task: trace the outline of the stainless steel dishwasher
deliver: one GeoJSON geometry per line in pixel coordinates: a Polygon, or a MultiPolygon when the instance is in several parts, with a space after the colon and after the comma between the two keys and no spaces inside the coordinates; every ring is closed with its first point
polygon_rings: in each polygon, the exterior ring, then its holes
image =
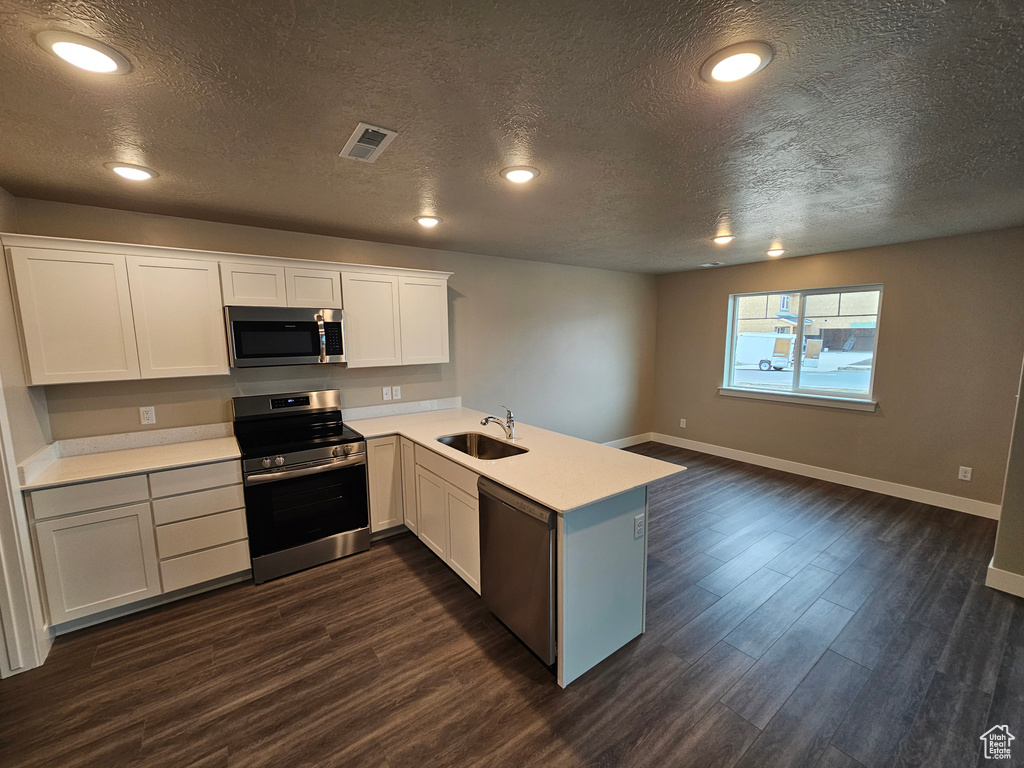
{"type": "Polygon", "coordinates": [[[554,511],[545,507],[481,476],[478,482],[480,516],[481,596],[487,608],[546,664],[551,665],[555,660],[556,625],[555,581],[556,577],[554,511]]]}

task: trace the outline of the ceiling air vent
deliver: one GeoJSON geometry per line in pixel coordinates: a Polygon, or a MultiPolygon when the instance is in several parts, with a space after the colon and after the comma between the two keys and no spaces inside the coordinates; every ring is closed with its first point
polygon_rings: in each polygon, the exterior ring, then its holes
{"type": "Polygon", "coordinates": [[[340,153],[341,157],[367,162],[374,162],[395,137],[397,132],[360,122],[340,153]]]}

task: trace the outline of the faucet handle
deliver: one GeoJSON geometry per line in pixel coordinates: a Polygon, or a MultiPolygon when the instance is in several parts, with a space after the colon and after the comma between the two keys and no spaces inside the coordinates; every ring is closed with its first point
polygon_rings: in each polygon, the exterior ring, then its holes
{"type": "Polygon", "coordinates": [[[506,410],[506,420],[511,422],[514,418],[512,411],[505,405],[500,405],[500,407],[506,410]]]}

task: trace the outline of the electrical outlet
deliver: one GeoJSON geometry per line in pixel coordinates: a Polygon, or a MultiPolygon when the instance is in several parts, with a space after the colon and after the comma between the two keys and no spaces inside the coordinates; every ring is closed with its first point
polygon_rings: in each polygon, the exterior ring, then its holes
{"type": "Polygon", "coordinates": [[[958,479],[964,481],[971,481],[973,471],[971,467],[962,466],[959,468],[958,479]]]}
{"type": "Polygon", "coordinates": [[[392,401],[392,387],[382,387],[382,397],[384,401],[392,401]]]}
{"type": "Polygon", "coordinates": [[[393,399],[396,400],[401,399],[401,386],[392,386],[393,399]]]}
{"type": "Polygon", "coordinates": [[[156,419],[155,406],[149,406],[147,407],[140,407],[140,424],[156,424],[156,419]]]}
{"type": "Polygon", "coordinates": [[[645,519],[645,514],[639,514],[634,517],[633,536],[634,534],[634,539],[640,539],[644,537],[645,519]]]}
{"type": "Polygon", "coordinates": [[[682,428],[686,428],[687,425],[686,420],[687,419],[680,419],[680,427],[682,428]]]}

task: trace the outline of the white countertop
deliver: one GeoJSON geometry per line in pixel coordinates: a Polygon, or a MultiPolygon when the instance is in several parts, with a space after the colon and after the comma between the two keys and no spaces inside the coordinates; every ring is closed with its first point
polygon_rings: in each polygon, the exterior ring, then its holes
{"type": "Polygon", "coordinates": [[[530,450],[526,453],[495,460],[476,459],[436,441],[436,437],[462,432],[479,432],[504,440],[504,434],[497,425],[480,426],[480,420],[490,414],[464,408],[456,408],[436,411],[349,421],[347,425],[368,438],[398,434],[558,512],[567,512],[651,483],[684,471],[684,467],[520,423],[516,424],[514,443],[530,450]]]}
{"type": "Polygon", "coordinates": [[[23,491],[127,475],[130,475],[241,458],[235,437],[221,437],[212,439],[190,441],[55,458],[50,464],[27,480],[22,486],[23,491]]]}

